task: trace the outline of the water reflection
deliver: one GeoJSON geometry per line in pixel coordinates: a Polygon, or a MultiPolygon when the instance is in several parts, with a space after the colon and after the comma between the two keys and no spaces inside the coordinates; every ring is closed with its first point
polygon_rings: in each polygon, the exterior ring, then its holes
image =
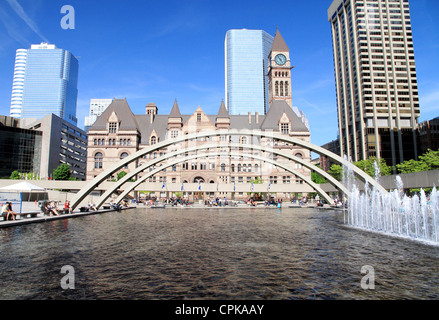
{"type": "Polygon", "coordinates": [[[437,299],[439,295],[439,277],[436,272],[439,266],[439,248],[354,229],[343,225],[343,213],[310,209],[242,209],[138,209],[19,227],[0,230],[1,270],[2,285],[0,289],[0,298],[5,299],[402,299],[437,299]],[[75,290],[62,290],[60,269],[64,264],[75,267],[75,290]],[[359,272],[364,265],[372,265],[376,272],[375,290],[363,290],[360,285],[363,275],[359,272]]]}

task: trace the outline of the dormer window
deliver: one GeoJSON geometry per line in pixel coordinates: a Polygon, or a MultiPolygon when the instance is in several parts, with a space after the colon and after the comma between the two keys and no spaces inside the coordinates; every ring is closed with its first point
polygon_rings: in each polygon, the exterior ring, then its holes
{"type": "Polygon", "coordinates": [[[151,139],[151,145],[153,145],[157,143],[157,138],[154,136],[152,136],[151,139]]]}
{"type": "Polygon", "coordinates": [[[117,122],[109,122],[109,128],[108,126],[109,133],[116,133],[117,131],[117,122]]]}
{"type": "Polygon", "coordinates": [[[202,115],[200,114],[202,113],[197,113],[197,122],[201,122],[202,115]]]}
{"type": "Polygon", "coordinates": [[[171,133],[171,138],[177,138],[179,134],[179,131],[177,130],[172,130],[171,133]]]}
{"type": "Polygon", "coordinates": [[[284,134],[289,134],[290,130],[290,126],[289,123],[281,123],[281,133],[284,134]]]}

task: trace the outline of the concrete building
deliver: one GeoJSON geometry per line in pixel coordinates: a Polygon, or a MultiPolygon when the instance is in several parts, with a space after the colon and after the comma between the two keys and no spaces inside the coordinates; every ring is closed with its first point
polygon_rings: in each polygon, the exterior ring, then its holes
{"type": "Polygon", "coordinates": [[[52,113],[72,124],[77,125],[76,111],[78,90],[77,89],[79,67],[77,59],[69,51],[58,48],[52,44],[42,43],[38,45],[31,45],[31,49],[17,49],[16,56],[11,101],[10,113],[11,117],[20,118],[35,118],[40,119],[52,113]]]}
{"type": "Polygon", "coordinates": [[[60,164],[64,163],[68,164],[71,169],[72,176],[81,180],[86,180],[87,136],[86,132],[80,129],[69,122],[53,114],[50,114],[39,120],[35,121],[30,124],[26,125],[27,129],[38,131],[42,133],[41,146],[40,167],[39,174],[42,179],[51,178],[53,172],[60,164]]]}
{"type": "Polygon", "coordinates": [[[262,30],[235,29],[227,31],[225,41],[225,107],[231,115],[245,115],[249,112],[263,114],[267,112],[269,107],[268,94],[268,77],[267,77],[269,62],[268,57],[274,39],[273,36],[262,30]]]}
{"type": "Polygon", "coordinates": [[[91,99],[90,102],[89,116],[85,117],[84,126],[84,131],[85,129],[86,133],[96,120],[98,116],[100,116],[105,109],[111,104],[112,100],[113,99],[91,99]]]}
{"type": "Polygon", "coordinates": [[[333,45],[340,144],[341,154],[346,155],[356,161],[375,156],[386,160],[389,165],[395,165],[409,159],[416,159],[418,155],[418,143],[417,134],[420,111],[409,4],[408,0],[334,0],[328,10],[328,19],[331,24],[333,45]]]}
{"type": "Polygon", "coordinates": [[[426,121],[420,123],[419,127],[420,149],[420,154],[427,153],[428,149],[435,150],[439,150],[439,117],[434,118],[434,119],[426,121]]]}
{"type": "MultiPolygon", "coordinates": [[[[321,147],[334,153],[340,156],[342,156],[340,153],[340,148],[339,139],[336,139],[323,145],[321,147]]],[[[320,166],[323,170],[327,172],[331,166],[331,165],[336,163],[330,161],[327,156],[322,155],[321,157],[320,155],[320,166]]]]}
{"type": "Polygon", "coordinates": [[[4,116],[0,116],[0,178],[6,178],[8,179],[13,171],[17,170],[21,173],[33,173],[37,178],[40,174],[40,160],[42,141],[42,133],[34,130],[20,128],[20,120],[10,117],[4,116]]]}

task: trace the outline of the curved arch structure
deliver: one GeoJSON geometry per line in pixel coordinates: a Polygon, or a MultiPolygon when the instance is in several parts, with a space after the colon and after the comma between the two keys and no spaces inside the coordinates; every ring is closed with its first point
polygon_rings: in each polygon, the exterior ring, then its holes
{"type": "MultiPolygon", "coordinates": [[[[190,156],[173,161],[165,165],[153,170],[140,178],[130,188],[123,191],[116,200],[116,204],[122,201],[125,196],[136,187],[146,180],[148,178],[168,167],[185,161],[204,157],[209,156],[220,156],[224,154],[221,152],[212,153],[201,155],[196,155],[190,156]]],[[[312,187],[323,197],[330,203],[334,202],[333,201],[326,192],[321,189],[318,185],[314,183],[307,177],[302,174],[297,172],[286,165],[270,159],[265,158],[260,156],[252,155],[245,155],[247,157],[267,162],[284,169],[299,177],[312,187]]],[[[103,195],[99,200],[97,206],[101,206],[105,201],[112,193],[107,190],[106,194],[103,195]]],[[[245,156],[241,153],[237,152],[231,152],[227,155],[234,156],[245,156]]]]}
{"type": "MultiPolygon", "coordinates": [[[[181,136],[163,141],[140,150],[116,163],[100,174],[83,188],[78,193],[72,201],[72,209],[75,209],[84,198],[109,176],[121,168],[138,159],[145,155],[173,144],[206,137],[220,136],[224,135],[229,136],[234,135],[274,139],[303,147],[304,148],[329,158],[348,167],[351,171],[363,180],[382,192],[387,192],[384,188],[371,177],[351,163],[331,152],[325,149],[305,141],[275,132],[269,132],[258,130],[217,130],[215,131],[207,131],[181,136]]],[[[329,182],[348,195],[349,191],[346,188],[336,181],[322,170],[311,164],[298,158],[267,147],[259,146],[259,150],[274,153],[285,157],[300,163],[327,178],[329,182]]],[[[158,158],[145,164],[146,167],[141,166],[131,173],[125,176],[120,182],[119,186],[126,182],[136,174],[165,159],[158,158]]],[[[302,179],[316,190],[320,189],[320,194],[326,198],[324,191],[306,177],[302,179]]],[[[300,177],[298,173],[283,164],[277,162],[272,163],[300,177]]],[[[218,142],[210,147],[214,148],[223,147],[223,149],[232,145],[218,142]]],[[[245,148],[250,147],[257,150],[258,146],[238,144],[233,147],[245,148]]],[[[116,185],[111,191],[108,196],[117,189],[116,185]]],[[[192,148],[188,148],[183,152],[189,152],[192,148]]],[[[187,157],[179,162],[187,161],[189,158],[187,157]]],[[[161,167],[154,174],[165,168],[161,167]]],[[[262,161],[266,161],[271,159],[263,158],[262,161]]],[[[247,156],[249,155],[234,154],[240,156],[247,156]]],[[[217,155],[224,155],[223,152],[217,155]]],[[[201,149],[202,145],[197,147],[201,149]]],[[[209,155],[214,155],[210,152],[209,155]]],[[[231,153],[226,154],[231,156],[231,153]]],[[[332,200],[328,202],[332,203],[332,200]]]]}
{"type": "MultiPolygon", "coordinates": [[[[187,152],[199,151],[205,149],[216,148],[219,144],[208,144],[179,150],[154,159],[137,168],[123,177],[122,179],[114,183],[111,189],[108,189],[98,200],[96,207],[100,207],[117,189],[139,173],[161,162],[187,152]]],[[[253,145],[229,144],[221,144],[221,148],[237,148],[250,149],[272,153],[301,164],[306,167],[320,174],[338,189],[344,193],[348,193],[348,190],[337,180],[323,170],[300,158],[278,150],[269,148],[262,148],[261,146],[253,145]]],[[[208,154],[198,155],[199,158],[206,156],[212,156],[213,152],[208,154]]],[[[184,158],[183,161],[179,161],[171,164],[172,165],[189,160],[188,158],[184,158]]],[[[251,158],[253,156],[246,154],[240,154],[237,156],[243,156],[251,158]]],[[[290,167],[288,171],[289,171],[296,175],[298,174],[290,167]]],[[[125,195],[141,183],[136,183],[136,185],[123,195],[125,195]]],[[[161,167],[155,173],[159,172],[166,167],[161,167]]],[[[320,195],[327,199],[329,198],[322,193],[320,195]]],[[[262,158],[263,162],[268,158],[262,158]]],[[[278,162],[270,162],[275,165],[278,162]]],[[[146,180],[142,176],[142,182],[146,180]]],[[[223,156],[223,153],[219,154],[223,156]]],[[[149,178],[152,175],[148,175],[149,178]]],[[[305,182],[308,179],[304,179],[305,182]]],[[[321,192],[315,190],[319,193],[321,192]]]]}

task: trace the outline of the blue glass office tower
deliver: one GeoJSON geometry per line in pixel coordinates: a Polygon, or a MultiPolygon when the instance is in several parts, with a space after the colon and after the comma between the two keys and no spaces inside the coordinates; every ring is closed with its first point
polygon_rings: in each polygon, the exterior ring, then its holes
{"type": "Polygon", "coordinates": [[[40,119],[52,113],[77,126],[76,112],[78,91],[77,89],[79,65],[77,60],[69,51],[57,48],[53,45],[45,43],[38,45],[32,45],[30,49],[18,49],[16,55],[11,102],[10,115],[16,118],[35,118],[40,119]]]}
{"type": "Polygon", "coordinates": [[[267,74],[269,62],[268,58],[274,38],[266,32],[262,30],[252,30],[243,29],[239,30],[231,30],[227,31],[225,41],[225,85],[226,107],[231,115],[241,115],[258,112],[260,114],[265,114],[268,110],[269,106],[268,91],[268,79],[267,74]]]}

